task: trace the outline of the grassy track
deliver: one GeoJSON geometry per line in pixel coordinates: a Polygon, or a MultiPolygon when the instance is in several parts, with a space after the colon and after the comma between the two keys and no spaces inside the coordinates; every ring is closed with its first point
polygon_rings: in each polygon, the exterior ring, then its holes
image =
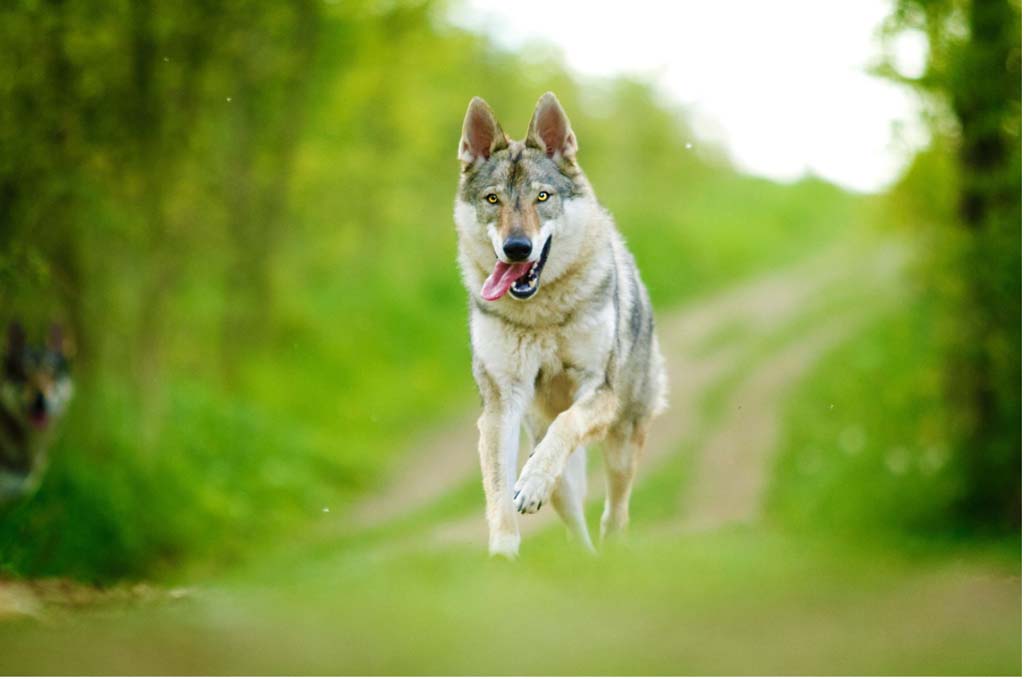
{"type": "MultiPolygon", "coordinates": [[[[0,673],[82,673],[713,674],[717,673],[914,674],[1020,674],[1020,555],[1003,550],[940,544],[910,550],[883,543],[794,534],[763,518],[760,510],[776,457],[785,396],[837,343],[863,332],[864,323],[890,312],[899,295],[899,253],[870,250],[857,255],[833,251],[780,274],[754,280],[661,318],[660,326],[673,380],[673,405],[653,437],[634,503],[634,527],[628,542],[608,546],[596,560],[568,546],[548,512],[528,519],[522,559],[513,564],[485,560],[480,496],[469,416],[410,450],[409,471],[343,516],[328,514],[307,533],[217,577],[192,576],[185,596],[114,597],[78,610],[64,604],[36,607],[45,624],[26,616],[0,625],[0,673]]],[[[599,465],[595,462],[591,497],[600,496],[599,465]]],[[[600,510],[597,497],[588,508],[593,522],[600,510]]]]}

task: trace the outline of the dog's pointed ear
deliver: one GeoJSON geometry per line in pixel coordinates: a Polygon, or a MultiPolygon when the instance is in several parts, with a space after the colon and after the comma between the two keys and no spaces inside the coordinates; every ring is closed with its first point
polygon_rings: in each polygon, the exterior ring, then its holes
{"type": "Polygon", "coordinates": [[[16,355],[24,349],[26,340],[25,332],[20,323],[16,321],[12,321],[8,326],[6,350],[6,356],[12,356],[16,355]]]}
{"type": "Polygon", "coordinates": [[[508,140],[492,111],[485,101],[478,97],[474,97],[471,101],[467,110],[463,125],[462,135],[459,146],[458,158],[463,164],[464,169],[482,159],[488,159],[494,152],[508,147],[508,140]]]}
{"type": "Polygon", "coordinates": [[[527,133],[526,144],[543,151],[550,157],[557,161],[563,158],[574,160],[578,148],[575,134],[572,129],[568,118],[555,95],[551,92],[547,92],[539,99],[527,133]]]}
{"type": "Polygon", "coordinates": [[[50,350],[67,358],[73,358],[75,351],[75,344],[72,337],[65,331],[64,327],[61,323],[55,322],[51,324],[47,341],[50,350]]]}
{"type": "Polygon", "coordinates": [[[51,350],[56,351],[60,351],[62,348],[64,336],[62,326],[58,323],[52,323],[50,327],[48,338],[48,345],[51,350]]]}

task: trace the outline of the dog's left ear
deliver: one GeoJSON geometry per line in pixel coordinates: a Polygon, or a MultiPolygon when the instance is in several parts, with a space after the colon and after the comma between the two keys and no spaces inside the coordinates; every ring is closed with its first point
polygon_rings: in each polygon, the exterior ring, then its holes
{"type": "Polygon", "coordinates": [[[49,330],[48,341],[49,348],[54,351],[58,351],[62,348],[63,340],[63,327],[58,323],[52,323],[49,330]]]}
{"type": "Polygon", "coordinates": [[[526,139],[526,144],[543,151],[557,162],[563,158],[574,160],[578,148],[576,138],[567,116],[553,92],[546,92],[539,100],[530,123],[526,139]]]}

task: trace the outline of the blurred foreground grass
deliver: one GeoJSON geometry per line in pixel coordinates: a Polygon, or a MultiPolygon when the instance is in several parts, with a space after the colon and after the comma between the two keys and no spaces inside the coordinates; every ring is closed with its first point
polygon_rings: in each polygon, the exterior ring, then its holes
{"type": "Polygon", "coordinates": [[[1020,674],[1020,594],[1016,555],[935,544],[902,556],[873,545],[795,539],[771,530],[735,530],[695,536],[650,529],[634,533],[628,547],[609,549],[597,560],[565,548],[560,529],[533,540],[519,563],[485,561],[479,552],[412,544],[400,549],[340,549],[330,558],[311,560],[292,553],[271,555],[227,579],[201,587],[187,598],[158,608],[92,609],[44,625],[24,621],[0,626],[0,646],[16,651],[0,655],[2,673],[479,674],[1020,674]]]}

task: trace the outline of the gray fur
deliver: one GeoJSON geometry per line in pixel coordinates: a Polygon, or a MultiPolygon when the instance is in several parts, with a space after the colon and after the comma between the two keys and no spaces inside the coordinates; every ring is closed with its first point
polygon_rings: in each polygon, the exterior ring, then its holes
{"type": "MultiPolygon", "coordinates": [[[[517,206],[522,205],[524,199],[532,201],[535,191],[531,186],[536,183],[554,186],[557,199],[538,206],[541,217],[552,217],[558,214],[562,200],[577,197],[585,187],[577,185],[573,175],[567,173],[542,152],[514,141],[509,148],[496,152],[489,158],[478,165],[469,167],[460,181],[459,198],[477,207],[477,219],[482,222],[487,221],[496,209],[481,199],[496,186],[502,189],[510,202],[517,206]]],[[[581,173],[577,173],[576,177],[583,179],[581,173]]]]}

